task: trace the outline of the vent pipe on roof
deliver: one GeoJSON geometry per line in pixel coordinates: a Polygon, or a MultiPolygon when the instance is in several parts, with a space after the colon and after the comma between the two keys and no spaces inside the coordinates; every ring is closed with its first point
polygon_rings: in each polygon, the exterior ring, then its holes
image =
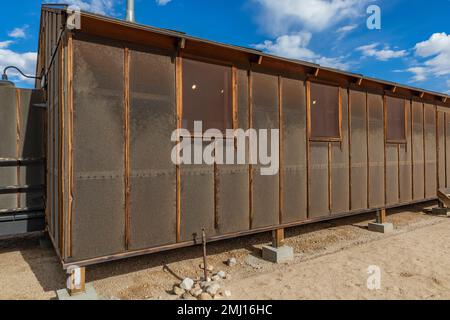
{"type": "Polygon", "coordinates": [[[127,8],[126,21],[131,22],[135,22],[134,2],[134,1],[135,0],[127,0],[127,8]]]}

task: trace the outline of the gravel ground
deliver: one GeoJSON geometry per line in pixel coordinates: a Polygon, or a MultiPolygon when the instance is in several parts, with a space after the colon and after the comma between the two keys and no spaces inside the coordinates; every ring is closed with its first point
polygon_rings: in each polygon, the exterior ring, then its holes
{"type": "MultiPolygon", "coordinates": [[[[374,218],[374,214],[369,214],[287,229],[286,234],[286,244],[294,248],[295,261],[282,265],[274,265],[260,259],[260,246],[270,243],[270,232],[208,244],[208,264],[214,265],[214,272],[224,270],[230,277],[222,282],[223,288],[231,291],[231,299],[450,299],[450,274],[447,269],[450,264],[450,218],[424,215],[421,205],[389,212],[388,221],[393,222],[396,228],[395,232],[387,236],[367,231],[367,222],[374,218]],[[372,291],[366,287],[368,265],[378,265],[381,270],[381,289],[372,291]],[[233,267],[228,267],[223,262],[234,256],[238,263],[233,267]]],[[[87,269],[87,281],[92,283],[100,296],[106,299],[177,299],[171,293],[172,287],[186,277],[197,279],[203,274],[199,266],[202,261],[201,247],[191,247],[92,266],[87,269]]],[[[39,246],[39,236],[28,236],[18,239],[0,240],[0,284],[0,299],[55,299],[55,290],[65,287],[66,276],[53,249],[39,246]]]]}

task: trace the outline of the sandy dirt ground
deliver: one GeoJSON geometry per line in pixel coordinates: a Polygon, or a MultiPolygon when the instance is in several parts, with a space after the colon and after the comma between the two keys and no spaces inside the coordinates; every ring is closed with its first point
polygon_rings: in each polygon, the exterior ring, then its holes
{"type": "MultiPolygon", "coordinates": [[[[230,299],[450,299],[450,219],[446,217],[427,215],[423,213],[423,207],[416,206],[389,213],[388,220],[396,225],[394,233],[386,235],[369,232],[366,223],[374,218],[373,214],[364,215],[288,229],[286,244],[294,248],[295,260],[280,266],[261,260],[261,246],[270,242],[270,234],[266,233],[208,244],[208,264],[214,265],[214,273],[223,269],[230,277],[221,282],[222,287],[232,293],[230,299]],[[381,273],[381,288],[377,290],[368,290],[367,285],[368,266],[378,266],[381,273]],[[229,267],[223,263],[230,257],[237,258],[237,266],[229,267]]],[[[200,247],[187,248],[93,266],[87,269],[87,281],[93,284],[98,294],[105,299],[177,299],[171,293],[172,287],[185,277],[199,278],[203,271],[198,267],[202,261],[200,247]]],[[[28,236],[20,239],[4,239],[0,241],[0,299],[56,299],[55,290],[64,288],[66,276],[53,249],[40,246],[39,236],[28,236]]]]}

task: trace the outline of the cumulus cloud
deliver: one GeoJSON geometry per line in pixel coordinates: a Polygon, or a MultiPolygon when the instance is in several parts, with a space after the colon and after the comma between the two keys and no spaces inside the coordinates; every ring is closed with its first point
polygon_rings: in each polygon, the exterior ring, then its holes
{"type": "MultiPolygon", "coordinates": [[[[34,75],[36,66],[37,54],[36,52],[26,52],[22,53],[16,52],[9,48],[12,43],[13,45],[13,41],[10,40],[6,41],[0,42],[0,69],[2,73],[5,67],[11,65],[15,66],[22,70],[25,74],[34,75]]],[[[12,80],[18,80],[25,81],[33,84],[34,80],[27,79],[20,75],[13,70],[9,70],[8,74],[12,80]]]]}
{"type": "Polygon", "coordinates": [[[8,33],[8,36],[14,38],[26,38],[26,30],[28,29],[28,25],[24,25],[26,26],[16,28],[12,30],[12,31],[8,33]]]}
{"type": "Polygon", "coordinates": [[[252,0],[260,6],[261,10],[258,21],[264,30],[273,36],[278,36],[302,29],[310,31],[322,31],[331,26],[335,25],[345,19],[347,20],[359,17],[365,13],[365,6],[372,0],[252,0]]]}
{"type": "Polygon", "coordinates": [[[58,3],[78,6],[82,11],[85,11],[103,15],[114,15],[114,5],[113,0],[58,0],[58,3]]]}
{"type": "MultiPolygon", "coordinates": [[[[424,81],[432,77],[450,77],[450,36],[444,32],[442,33],[435,33],[427,40],[416,44],[414,48],[416,57],[421,60],[415,66],[405,70],[407,72],[413,73],[412,81],[424,81]]],[[[447,80],[446,84],[450,86],[450,80],[447,80]]]]}
{"type": "Polygon", "coordinates": [[[330,58],[322,56],[307,48],[312,38],[312,34],[309,32],[302,32],[292,35],[284,35],[277,38],[273,41],[267,40],[259,44],[253,45],[255,48],[271,54],[288,58],[307,61],[319,64],[323,66],[346,70],[349,68],[348,63],[343,62],[343,58],[330,58]]]}
{"type": "Polygon", "coordinates": [[[404,57],[408,55],[407,51],[405,50],[393,50],[388,46],[386,46],[382,49],[379,48],[381,44],[375,43],[373,44],[367,45],[359,47],[356,50],[361,52],[364,56],[369,57],[373,57],[381,61],[387,61],[391,59],[404,57]]]}
{"type": "Polygon", "coordinates": [[[160,6],[164,6],[168,4],[168,3],[172,1],[170,0],[155,0],[158,5],[160,6]]]}

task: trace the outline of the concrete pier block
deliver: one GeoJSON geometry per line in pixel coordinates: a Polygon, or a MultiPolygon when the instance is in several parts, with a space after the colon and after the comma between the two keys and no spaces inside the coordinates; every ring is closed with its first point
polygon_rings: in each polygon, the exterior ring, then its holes
{"type": "Polygon", "coordinates": [[[85,292],[77,294],[71,296],[69,293],[67,289],[65,289],[57,290],[57,296],[58,300],[99,300],[99,298],[92,284],[86,284],[85,288],[85,292]]]}
{"type": "Polygon", "coordinates": [[[438,208],[432,208],[432,214],[435,215],[442,215],[446,216],[448,213],[448,209],[446,208],[440,207],[436,207],[438,208]]]}
{"type": "Polygon", "coordinates": [[[377,223],[373,222],[368,224],[368,230],[373,232],[384,233],[390,233],[394,231],[394,227],[392,223],[377,223]]]}
{"type": "Polygon", "coordinates": [[[262,255],[263,259],[274,263],[282,263],[290,261],[292,261],[294,257],[294,252],[292,247],[286,246],[282,246],[277,248],[270,246],[263,246],[262,249],[262,255]]]}

